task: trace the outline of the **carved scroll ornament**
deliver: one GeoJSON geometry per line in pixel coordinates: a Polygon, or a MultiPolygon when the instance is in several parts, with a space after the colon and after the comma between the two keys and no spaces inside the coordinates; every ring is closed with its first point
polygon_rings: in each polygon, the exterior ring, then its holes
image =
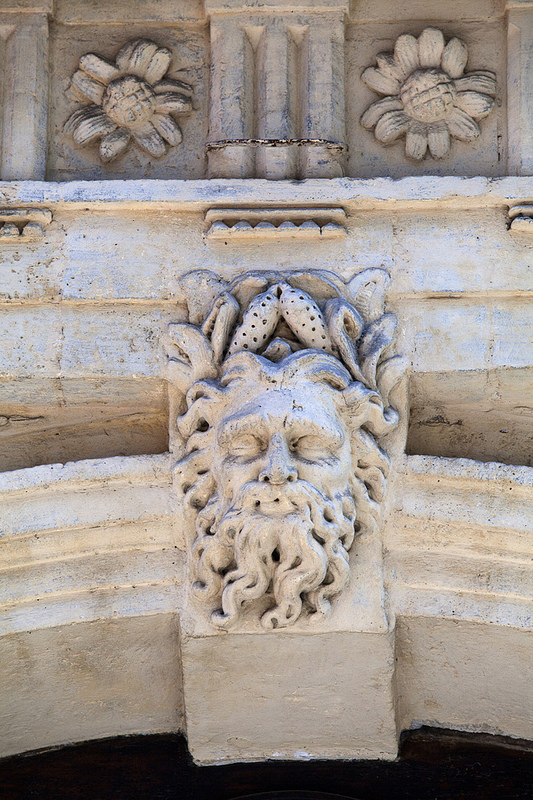
{"type": "Polygon", "coordinates": [[[189,113],[191,109],[191,88],[188,84],[165,77],[171,63],[171,52],[148,40],[141,39],[128,42],[119,50],[114,63],[92,53],[85,54],[79,61],[79,67],[72,77],[71,84],[80,96],[91,103],[75,111],[66,122],[64,130],[78,145],[89,145],[100,139],[99,152],[102,161],[109,162],[121,154],[132,139],[151,156],[159,158],[167,152],[166,144],[177,147],[182,141],[181,130],[172,115],[189,113]]]}
{"type": "Polygon", "coordinates": [[[389,354],[396,323],[395,315],[383,313],[384,295],[389,276],[381,269],[359,272],[347,285],[326,271],[249,273],[227,283],[206,270],[188,274],[183,281],[191,321],[169,326],[169,380],[186,395],[186,412],[177,419],[186,452],[177,465],[177,482],[195,516],[195,537],[191,545],[190,560],[194,590],[211,611],[211,620],[216,626],[227,627],[244,617],[259,618],[266,629],[288,626],[302,616],[317,620],[328,613],[331,600],[343,590],[349,580],[349,554],[355,536],[371,532],[377,527],[390,459],[379,443],[398,424],[398,415],[388,397],[404,370],[403,359],[389,354]]]}
{"type": "Polygon", "coordinates": [[[415,160],[423,159],[428,149],[432,157],[438,159],[445,157],[449,154],[451,137],[467,143],[481,134],[477,121],[487,116],[493,108],[496,85],[494,73],[486,70],[464,73],[468,58],[467,45],[456,37],[446,43],[442,31],[428,27],[416,38],[409,34],[400,35],[396,41],[393,53],[380,53],[377,57],[377,67],[369,67],[362,74],[362,80],[369,88],[385,97],[371,105],[361,118],[362,127],[374,130],[375,139],[387,146],[403,136],[406,137],[405,151],[407,156],[415,160]]]}

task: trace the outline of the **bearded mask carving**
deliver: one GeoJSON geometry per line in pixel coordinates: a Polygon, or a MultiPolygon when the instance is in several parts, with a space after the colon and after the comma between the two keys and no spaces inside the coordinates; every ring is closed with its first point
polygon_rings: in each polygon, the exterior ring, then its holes
{"type": "Polygon", "coordinates": [[[379,523],[380,504],[384,495],[389,459],[379,442],[397,426],[398,414],[388,399],[404,370],[403,359],[389,354],[396,323],[394,315],[382,313],[388,274],[376,268],[359,273],[347,284],[328,271],[248,273],[228,283],[206,271],[191,272],[182,280],[191,322],[170,325],[168,339],[169,381],[186,396],[186,410],[176,420],[185,453],[176,466],[176,482],[195,518],[190,556],[193,590],[208,608],[213,624],[226,629],[243,617],[258,617],[266,629],[289,626],[302,616],[316,620],[329,613],[331,600],[343,590],[349,579],[349,552],[356,536],[372,532],[379,523]]]}

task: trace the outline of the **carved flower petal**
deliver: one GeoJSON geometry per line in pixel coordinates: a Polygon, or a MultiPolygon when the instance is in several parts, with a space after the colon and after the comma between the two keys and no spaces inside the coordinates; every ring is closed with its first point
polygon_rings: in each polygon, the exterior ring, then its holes
{"type": "Polygon", "coordinates": [[[167,71],[170,65],[172,54],[167,48],[159,48],[152,58],[147,68],[145,77],[148,83],[156,83],[161,80],[167,71]]]}
{"type": "Polygon", "coordinates": [[[143,78],[152,58],[159,48],[157,44],[149,40],[140,39],[130,41],[121,48],[116,58],[116,65],[123,71],[143,78]]]}
{"type": "Polygon", "coordinates": [[[104,162],[109,162],[115,158],[123,152],[130,140],[131,136],[131,132],[123,128],[118,128],[115,130],[105,135],[100,144],[99,152],[101,157],[104,162]]]}
{"type": "Polygon", "coordinates": [[[494,99],[488,96],[475,91],[458,92],[454,102],[456,106],[464,111],[475,119],[481,119],[487,116],[492,109],[494,103],[494,99]]]}
{"type": "Polygon", "coordinates": [[[440,159],[445,157],[448,155],[450,147],[450,136],[446,122],[440,122],[429,126],[427,133],[429,149],[433,158],[440,159]]]}
{"type": "Polygon", "coordinates": [[[394,141],[405,133],[410,125],[411,119],[404,111],[391,111],[384,114],[377,123],[374,133],[377,140],[385,144],[388,144],[394,141]]]}
{"type": "Polygon", "coordinates": [[[81,57],[79,63],[79,67],[91,77],[101,83],[106,85],[120,74],[120,72],[115,65],[97,55],[89,52],[81,57]]]}
{"type": "Polygon", "coordinates": [[[419,62],[422,68],[431,68],[440,67],[445,43],[444,36],[441,30],[429,27],[422,31],[418,39],[419,62]]]}
{"type": "Polygon", "coordinates": [[[192,94],[192,86],[183,81],[165,78],[152,87],[155,93],[159,94],[167,92],[172,92],[183,93],[186,95],[192,94]]]}
{"type": "Polygon", "coordinates": [[[480,130],[476,122],[465,112],[459,108],[454,108],[447,119],[448,126],[450,134],[461,141],[471,141],[479,136],[480,130]]]}
{"type": "Polygon", "coordinates": [[[442,69],[447,72],[450,77],[454,78],[458,78],[462,75],[467,63],[468,57],[468,50],[466,44],[458,38],[454,38],[449,41],[444,50],[441,63],[442,69]]]}
{"type": "Polygon", "coordinates": [[[85,72],[81,70],[77,70],[73,75],[71,79],[71,84],[76,87],[79,91],[95,104],[101,104],[104,95],[105,87],[100,83],[92,78],[85,72]]]}
{"type": "Polygon", "coordinates": [[[401,82],[404,80],[404,74],[396,62],[392,53],[384,52],[386,53],[380,53],[376,56],[376,60],[379,70],[385,75],[401,82]]]}
{"type": "Polygon", "coordinates": [[[373,128],[377,123],[384,113],[391,111],[403,110],[403,103],[396,97],[387,97],[372,104],[361,117],[361,124],[364,128],[369,129],[373,128]]]}
{"type": "Polygon", "coordinates": [[[394,57],[399,67],[405,76],[409,75],[410,73],[419,68],[418,47],[417,41],[415,37],[409,34],[402,34],[396,41],[394,51],[394,57]]]}
{"type": "Polygon", "coordinates": [[[172,146],[178,146],[181,142],[183,137],[180,129],[176,122],[171,117],[161,114],[155,114],[152,118],[152,123],[163,138],[172,146]]]}
{"type": "Polygon", "coordinates": [[[117,127],[104,113],[101,109],[96,106],[89,106],[78,110],[68,119],[64,127],[65,133],[71,135],[75,142],[80,145],[84,145],[94,141],[112,131],[117,127]]]}
{"type": "Polygon", "coordinates": [[[373,67],[365,69],[361,77],[362,81],[370,88],[376,92],[385,95],[393,95],[398,94],[400,87],[400,81],[384,74],[381,70],[373,67]]]}
{"type": "Polygon", "coordinates": [[[420,160],[424,158],[427,149],[428,141],[426,125],[416,122],[411,122],[407,132],[406,141],[406,147],[405,152],[408,157],[416,160],[420,160]]]}
{"type": "Polygon", "coordinates": [[[85,106],[75,111],[64,124],[63,128],[64,134],[71,136],[81,121],[97,116],[105,116],[100,107],[90,104],[92,105],[85,106]]]}
{"type": "Polygon", "coordinates": [[[155,103],[155,111],[162,113],[186,113],[191,111],[192,107],[190,99],[184,95],[174,92],[167,92],[157,96],[155,103]]]}
{"type": "Polygon", "coordinates": [[[138,144],[151,155],[156,158],[162,157],[166,152],[166,148],[162,138],[158,132],[150,122],[141,129],[132,132],[135,139],[138,144]]]}
{"type": "Polygon", "coordinates": [[[467,91],[477,91],[490,96],[494,96],[496,92],[496,82],[494,73],[488,72],[477,71],[469,73],[456,81],[456,88],[458,92],[467,91]]]}

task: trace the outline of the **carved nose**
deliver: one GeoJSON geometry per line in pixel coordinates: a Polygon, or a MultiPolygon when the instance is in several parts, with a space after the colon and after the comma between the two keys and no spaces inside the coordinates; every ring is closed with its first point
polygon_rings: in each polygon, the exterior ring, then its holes
{"type": "Polygon", "coordinates": [[[289,482],[295,481],[297,477],[297,471],[292,463],[286,442],[284,438],[278,434],[272,437],[267,456],[267,462],[265,467],[261,472],[259,476],[259,481],[269,483],[276,485],[280,485],[288,481],[289,482]]]}

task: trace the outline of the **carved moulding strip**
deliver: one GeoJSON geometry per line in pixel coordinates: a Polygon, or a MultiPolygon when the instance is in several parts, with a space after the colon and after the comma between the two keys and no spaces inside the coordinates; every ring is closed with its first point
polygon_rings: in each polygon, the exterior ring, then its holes
{"type": "Polygon", "coordinates": [[[522,233],[533,234],[533,204],[520,204],[509,209],[508,215],[511,221],[509,228],[513,233],[522,233]]]}
{"type": "Polygon", "coordinates": [[[0,243],[14,242],[17,243],[24,242],[39,241],[43,239],[44,235],[44,230],[50,223],[52,219],[52,214],[49,210],[41,209],[10,208],[5,209],[0,208],[0,243]]]}
{"type": "Polygon", "coordinates": [[[378,529],[389,464],[385,441],[400,421],[392,394],[405,369],[404,360],[390,353],[396,325],[396,316],[384,312],[384,294],[390,276],[382,269],[370,269],[356,274],[347,284],[328,271],[251,272],[227,282],[210,271],[198,270],[183,277],[182,284],[189,322],[170,325],[168,335],[169,381],[186,399],[177,423],[179,438],[174,482],[195,522],[188,553],[192,587],[214,625],[225,629],[243,620],[259,620],[266,629],[287,627],[299,619],[318,620],[329,613],[331,602],[346,586],[350,576],[349,554],[356,536],[368,535],[378,529]]]}
{"type": "Polygon", "coordinates": [[[270,238],[291,238],[320,240],[347,235],[344,225],[345,213],[342,208],[259,208],[257,209],[210,209],[206,214],[207,238],[218,240],[234,239],[247,241],[266,236],[270,238]]]}

